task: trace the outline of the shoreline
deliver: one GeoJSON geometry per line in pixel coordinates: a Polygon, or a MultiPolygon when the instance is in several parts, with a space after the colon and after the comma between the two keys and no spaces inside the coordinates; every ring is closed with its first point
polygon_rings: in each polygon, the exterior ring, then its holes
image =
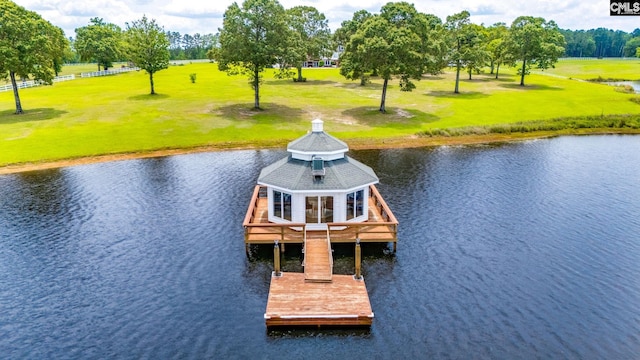
{"type": "MultiPolygon", "coordinates": [[[[417,136],[371,139],[362,138],[346,140],[350,150],[433,147],[446,146],[468,146],[507,143],[564,136],[599,135],[640,135],[640,130],[628,129],[573,129],[560,131],[548,131],[524,133],[447,136],[417,136]]],[[[287,140],[269,144],[249,145],[222,143],[190,148],[174,149],[169,149],[89,156],[59,160],[28,163],[13,164],[0,167],[0,175],[28,172],[99,163],[161,157],[220,151],[254,150],[261,149],[276,149],[286,147],[287,140]]]]}

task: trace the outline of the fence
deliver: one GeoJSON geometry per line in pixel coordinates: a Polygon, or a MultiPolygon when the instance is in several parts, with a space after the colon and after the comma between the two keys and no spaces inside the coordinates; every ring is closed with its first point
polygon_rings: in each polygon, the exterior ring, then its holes
{"type": "Polygon", "coordinates": [[[81,78],[94,77],[112,75],[127,72],[140,70],[140,68],[136,67],[123,67],[125,68],[121,68],[112,70],[105,70],[93,72],[83,73],[81,73],[81,78]]]}
{"type": "MultiPolygon", "coordinates": [[[[44,84],[44,82],[40,81],[28,80],[30,81],[23,81],[17,82],[18,89],[28,88],[32,87],[36,87],[44,84]]],[[[76,76],[72,74],[71,75],[59,76],[54,78],[52,82],[60,82],[74,80],[76,76]]],[[[10,84],[0,86],[0,92],[8,91],[12,91],[14,87],[10,84]]]]}
{"type": "MultiPolygon", "coordinates": [[[[140,70],[140,68],[134,67],[127,67],[113,70],[106,70],[94,72],[85,73],[81,73],[81,78],[111,75],[127,72],[140,70]]],[[[45,84],[41,81],[28,80],[30,81],[21,81],[17,83],[18,89],[28,88],[32,87],[36,87],[45,84]]],[[[53,83],[74,80],[77,78],[74,74],[69,74],[71,75],[58,76],[53,79],[53,83]]],[[[0,86],[0,92],[10,91],[14,90],[11,84],[10,84],[0,86]]]]}

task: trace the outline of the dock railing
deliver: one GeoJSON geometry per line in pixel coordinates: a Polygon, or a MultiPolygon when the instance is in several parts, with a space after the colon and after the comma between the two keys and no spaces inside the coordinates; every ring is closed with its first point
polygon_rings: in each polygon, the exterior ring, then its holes
{"type": "MultiPolygon", "coordinates": [[[[397,233],[398,221],[374,185],[370,185],[370,206],[374,207],[371,211],[377,215],[377,219],[364,222],[341,222],[327,223],[327,235],[331,242],[355,242],[358,238],[362,242],[394,242],[394,250],[397,242],[397,233]]],[[[262,212],[267,211],[265,204],[267,195],[264,186],[256,185],[243,223],[246,244],[272,244],[276,239],[281,243],[304,243],[304,236],[306,229],[306,223],[270,223],[262,212]],[[261,201],[263,206],[258,206],[261,201]]]]}
{"type": "Polygon", "coordinates": [[[383,221],[351,222],[329,223],[328,226],[332,242],[354,242],[358,238],[362,242],[382,242],[386,241],[394,243],[394,248],[397,241],[397,231],[398,221],[374,185],[370,185],[370,193],[371,203],[375,208],[374,213],[380,214],[383,221]]]}
{"type": "Polygon", "coordinates": [[[333,269],[334,260],[333,259],[333,254],[331,245],[331,241],[329,229],[328,227],[326,233],[327,239],[328,253],[330,265],[330,269],[333,269]]]}
{"type": "Polygon", "coordinates": [[[282,224],[256,221],[258,215],[258,204],[261,200],[266,202],[266,188],[260,185],[256,185],[243,223],[245,239],[245,244],[269,244],[274,243],[276,239],[280,244],[291,243],[303,243],[306,226],[306,223],[292,223],[282,224]]]}
{"type": "Polygon", "coordinates": [[[394,223],[397,227],[398,222],[395,216],[390,209],[380,194],[375,185],[370,185],[370,196],[373,200],[374,204],[386,222],[394,223]]]}

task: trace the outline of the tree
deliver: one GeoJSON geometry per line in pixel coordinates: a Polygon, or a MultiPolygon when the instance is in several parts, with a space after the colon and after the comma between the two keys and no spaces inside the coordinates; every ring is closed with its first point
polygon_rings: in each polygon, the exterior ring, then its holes
{"type": "Polygon", "coordinates": [[[106,71],[111,66],[114,61],[121,59],[122,53],[122,30],[116,25],[109,23],[105,23],[102,18],[95,17],[90,20],[90,25],[75,29],[76,37],[74,46],[82,61],[88,61],[95,60],[98,65],[98,71],[100,71],[101,64],[106,71]]]}
{"type": "Polygon", "coordinates": [[[499,68],[505,61],[504,57],[506,52],[505,51],[506,40],[508,33],[508,29],[505,23],[500,22],[491,26],[486,29],[486,48],[489,57],[490,73],[492,74],[496,73],[496,79],[498,78],[499,68]]]}
{"type": "Polygon", "coordinates": [[[323,14],[319,12],[316,8],[308,6],[296,6],[287,10],[288,20],[290,26],[297,38],[293,43],[294,47],[290,52],[297,55],[293,59],[298,75],[297,81],[303,81],[302,72],[302,63],[310,59],[319,59],[332,54],[333,50],[331,46],[331,32],[328,26],[328,21],[323,14]]]}
{"type": "Polygon", "coordinates": [[[420,51],[422,43],[420,38],[415,29],[420,20],[425,20],[415,9],[414,5],[404,2],[388,3],[382,7],[380,15],[374,15],[366,19],[355,33],[351,36],[341,59],[342,63],[341,72],[346,78],[355,78],[354,73],[377,71],[383,82],[381,101],[379,111],[385,114],[386,110],[386,95],[389,82],[394,76],[400,78],[400,91],[410,91],[416,87],[411,79],[420,80],[424,67],[424,60],[423,55],[420,51]]]}
{"type": "Polygon", "coordinates": [[[175,60],[180,60],[184,59],[184,52],[182,48],[182,36],[179,32],[175,32],[167,31],[166,34],[168,40],[170,44],[169,48],[170,54],[170,59],[175,60]]]}
{"type": "Polygon", "coordinates": [[[546,69],[554,66],[558,59],[564,52],[565,40],[554,21],[547,22],[542,17],[522,16],[514,20],[510,28],[508,43],[508,50],[514,64],[518,61],[522,61],[522,65],[518,72],[521,77],[520,85],[524,86],[525,75],[529,73],[531,66],[535,64],[538,69],[546,69]]]}
{"type": "Polygon", "coordinates": [[[486,65],[490,58],[490,54],[486,48],[486,30],[482,25],[472,24],[471,25],[469,33],[475,44],[470,49],[466,63],[466,68],[469,76],[469,80],[472,80],[472,73],[474,72],[478,74],[486,65]]]}
{"type": "Polygon", "coordinates": [[[37,81],[41,81],[48,84],[52,84],[55,73],[59,67],[69,45],[62,30],[45,20],[38,14],[7,0],[0,0],[0,75],[5,79],[9,76],[13,89],[17,115],[23,113],[16,78],[19,77],[23,79],[32,78],[37,81]]]}
{"type": "Polygon", "coordinates": [[[150,86],[151,88],[150,94],[155,95],[153,75],[158,71],[168,68],[170,56],[169,49],[170,44],[165,33],[163,28],[156,24],[155,19],[149,21],[145,15],[139,20],[134,21],[130,24],[126,23],[127,28],[125,34],[127,57],[134,65],[146,71],[149,75],[150,86]]]}
{"type": "Polygon", "coordinates": [[[626,57],[631,57],[635,56],[637,49],[640,48],[640,37],[636,37],[629,39],[626,43],[624,48],[624,52],[623,56],[626,57]]]}
{"type": "MultiPolygon", "coordinates": [[[[340,50],[346,50],[350,42],[351,38],[358,30],[366,20],[372,16],[372,14],[365,10],[360,10],[355,12],[351,20],[342,21],[340,28],[336,30],[333,37],[335,42],[340,50]]],[[[361,55],[355,51],[345,51],[340,56],[341,72],[346,78],[351,80],[360,79],[360,85],[363,86],[368,82],[368,76],[362,67],[365,59],[359,59],[355,57],[361,55]]]]}
{"type": "Polygon", "coordinates": [[[228,7],[224,14],[223,25],[219,35],[220,47],[217,53],[219,69],[231,75],[242,74],[247,76],[254,91],[254,109],[260,109],[259,90],[261,80],[261,74],[265,68],[275,65],[279,58],[283,58],[287,47],[287,41],[290,37],[290,31],[287,25],[285,11],[281,4],[275,0],[246,0],[241,7],[234,3],[228,7]]]}
{"type": "Polygon", "coordinates": [[[423,58],[423,63],[424,67],[423,72],[435,75],[442,73],[442,70],[448,66],[447,57],[447,45],[445,37],[446,31],[440,18],[432,14],[426,14],[418,13],[416,30],[421,40],[420,52],[423,58]]]}
{"type": "Polygon", "coordinates": [[[583,30],[578,30],[574,31],[570,30],[560,30],[566,41],[565,56],[572,57],[588,57],[595,56],[596,44],[591,34],[583,30]]]}
{"type": "Polygon", "coordinates": [[[455,93],[459,93],[459,84],[460,72],[462,68],[468,67],[470,78],[472,70],[484,66],[485,59],[488,57],[487,52],[484,48],[481,30],[479,26],[470,23],[470,13],[466,10],[461,12],[447,17],[445,24],[449,46],[449,59],[456,67],[455,93]]]}

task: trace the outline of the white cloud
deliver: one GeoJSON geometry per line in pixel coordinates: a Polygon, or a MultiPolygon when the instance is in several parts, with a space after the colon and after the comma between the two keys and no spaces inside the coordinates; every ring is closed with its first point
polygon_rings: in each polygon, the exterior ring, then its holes
{"type": "Polygon", "coordinates": [[[160,9],[161,11],[167,15],[189,18],[222,18],[223,15],[228,6],[219,2],[206,3],[195,6],[188,1],[173,0],[168,4],[160,9]]]}
{"type": "MultiPolygon", "coordinates": [[[[55,25],[62,27],[67,36],[73,36],[75,28],[87,25],[91,17],[100,17],[124,28],[126,22],[138,19],[144,14],[155,20],[167,30],[185,33],[215,33],[222,24],[222,16],[233,0],[203,1],[199,0],[112,0],[103,3],[72,0],[13,0],[20,5],[37,12],[55,25]]],[[[446,17],[464,10],[470,11],[472,22],[488,25],[498,22],[509,24],[520,15],[533,15],[556,21],[560,28],[577,29],[589,29],[602,27],[629,32],[640,26],[639,17],[609,17],[608,1],[602,0],[462,0],[454,2],[447,0],[412,1],[419,11],[436,15],[444,21],[446,17]]],[[[281,0],[280,3],[287,9],[301,4],[315,7],[327,17],[331,30],[337,29],[342,21],[350,19],[355,11],[364,9],[376,14],[389,0],[354,0],[338,2],[322,0],[281,0]]],[[[242,4],[242,0],[237,0],[237,4],[242,4]]]]}

